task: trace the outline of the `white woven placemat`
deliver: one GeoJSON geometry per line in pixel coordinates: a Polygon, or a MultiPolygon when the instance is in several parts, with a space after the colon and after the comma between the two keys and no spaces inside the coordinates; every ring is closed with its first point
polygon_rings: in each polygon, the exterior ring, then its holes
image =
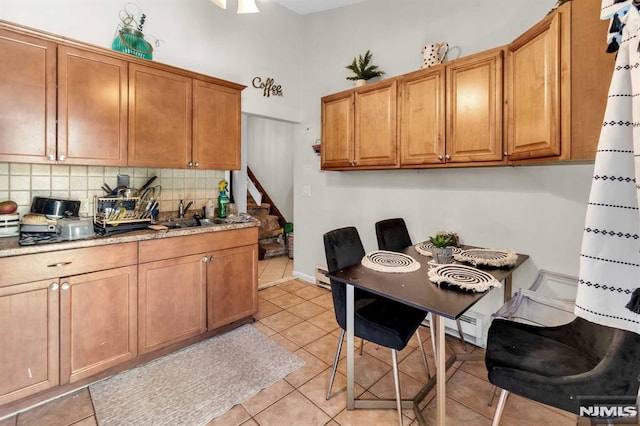
{"type": "Polygon", "coordinates": [[[380,250],[365,255],[361,262],[363,266],[379,272],[400,273],[412,272],[420,269],[421,265],[412,257],[402,253],[380,250]]]}
{"type": "Polygon", "coordinates": [[[518,256],[514,251],[510,250],[484,249],[471,249],[467,250],[463,250],[458,253],[454,253],[454,258],[456,261],[468,263],[477,266],[483,266],[497,267],[512,266],[517,262],[518,256]]]}
{"type": "Polygon", "coordinates": [[[491,288],[497,287],[501,287],[501,283],[492,276],[486,272],[473,267],[457,264],[447,264],[434,267],[428,271],[428,277],[430,281],[438,284],[445,283],[459,287],[463,289],[478,292],[483,292],[491,288]]]}

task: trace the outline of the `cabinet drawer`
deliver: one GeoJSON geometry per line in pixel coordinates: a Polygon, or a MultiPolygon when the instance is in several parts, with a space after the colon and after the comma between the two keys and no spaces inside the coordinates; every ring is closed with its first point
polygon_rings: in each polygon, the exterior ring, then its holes
{"type": "Polygon", "coordinates": [[[213,232],[203,234],[183,236],[154,240],[141,241],[139,248],[139,262],[142,263],[185,256],[193,254],[208,253],[213,251],[248,245],[257,243],[258,233],[258,227],[233,230],[213,232]]]}
{"type": "Polygon", "coordinates": [[[2,274],[0,281],[0,287],[22,283],[81,274],[125,266],[137,264],[137,242],[122,244],[65,250],[52,252],[0,258],[0,270],[2,274]]]}

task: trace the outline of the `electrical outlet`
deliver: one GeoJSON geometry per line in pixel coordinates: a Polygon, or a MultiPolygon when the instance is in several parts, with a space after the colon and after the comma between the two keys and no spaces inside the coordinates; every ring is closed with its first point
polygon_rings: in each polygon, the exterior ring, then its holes
{"type": "Polygon", "coordinates": [[[311,186],[303,186],[302,196],[303,195],[305,197],[311,197],[311,186]]]}

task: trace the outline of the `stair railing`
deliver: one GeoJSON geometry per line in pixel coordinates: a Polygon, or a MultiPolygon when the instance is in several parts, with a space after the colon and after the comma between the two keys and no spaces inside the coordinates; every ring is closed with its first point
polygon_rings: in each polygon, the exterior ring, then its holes
{"type": "Polygon", "coordinates": [[[269,196],[256,177],[249,167],[247,167],[248,185],[249,189],[252,185],[256,188],[258,193],[258,197],[254,196],[251,190],[249,190],[250,195],[258,205],[261,205],[263,201],[271,205],[271,210],[270,214],[277,216],[280,227],[284,228],[287,221],[269,196]]]}

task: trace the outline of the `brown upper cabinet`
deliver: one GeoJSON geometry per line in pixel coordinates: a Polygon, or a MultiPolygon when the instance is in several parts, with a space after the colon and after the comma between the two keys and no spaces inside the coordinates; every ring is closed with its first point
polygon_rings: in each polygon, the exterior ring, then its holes
{"type": "Polygon", "coordinates": [[[56,161],[56,44],[47,40],[13,32],[0,28],[0,103],[3,107],[0,116],[0,161],[28,162],[39,163],[56,161]]]}
{"type": "Polygon", "coordinates": [[[446,64],[408,74],[400,77],[400,93],[399,126],[401,167],[423,167],[427,165],[441,165],[458,166],[464,163],[485,162],[489,165],[501,164],[503,158],[502,141],[502,49],[494,49],[450,62],[446,64]]]}
{"type": "Polygon", "coordinates": [[[192,160],[196,167],[221,170],[235,170],[240,169],[241,164],[241,95],[240,89],[200,80],[193,80],[193,123],[192,146],[192,160]]]}
{"type": "Polygon", "coordinates": [[[58,45],[58,120],[57,161],[69,164],[125,166],[127,161],[127,61],[63,45],[58,45]]]}
{"type": "Polygon", "coordinates": [[[241,146],[241,92],[245,86],[51,35],[0,21],[0,103],[11,106],[0,113],[0,161],[39,163],[150,167],[167,168],[239,169],[241,146]]]}
{"type": "Polygon", "coordinates": [[[129,166],[180,168],[198,168],[227,170],[240,168],[240,130],[241,126],[240,107],[240,87],[232,87],[201,80],[143,65],[131,64],[129,82],[129,166]]]}
{"type": "Polygon", "coordinates": [[[396,116],[397,104],[397,80],[389,79],[323,98],[322,103],[322,127],[323,141],[321,150],[322,168],[334,170],[398,168],[396,116]]]}
{"type": "Polygon", "coordinates": [[[607,54],[605,38],[608,23],[599,19],[600,2],[596,0],[586,0],[577,2],[568,2],[529,30],[508,46],[507,64],[506,123],[507,153],[511,162],[516,164],[546,161],[569,160],[594,160],[605,109],[609,83],[615,60],[615,55],[607,54]]]}
{"type": "Polygon", "coordinates": [[[445,159],[447,163],[471,163],[484,162],[494,164],[502,162],[503,156],[502,136],[503,94],[503,50],[499,48],[489,51],[483,52],[453,61],[446,66],[447,91],[446,104],[446,150],[445,159]]]}
{"type": "MultiPolygon", "coordinates": [[[[599,19],[600,4],[599,0],[583,0],[579,2],[567,2],[506,47],[496,48],[373,84],[371,90],[398,82],[397,118],[398,126],[398,165],[392,164],[385,167],[418,168],[514,165],[555,161],[589,161],[594,159],[607,99],[608,88],[615,58],[606,52],[605,39],[607,23],[599,19]]],[[[360,94],[369,89],[365,86],[322,97],[322,170],[382,169],[382,162],[372,166],[357,159],[357,147],[362,145],[348,128],[367,129],[381,139],[385,133],[380,127],[386,122],[381,114],[359,114],[357,99],[360,94]],[[352,102],[356,105],[354,111],[349,109],[352,102]]],[[[368,111],[393,111],[387,99],[381,99],[378,106],[368,105],[368,111]]]]}
{"type": "Polygon", "coordinates": [[[192,88],[192,79],[187,77],[143,65],[131,64],[129,78],[129,157],[128,164],[132,166],[176,168],[185,168],[192,164],[191,153],[191,130],[192,112],[191,108],[192,88]]]}

